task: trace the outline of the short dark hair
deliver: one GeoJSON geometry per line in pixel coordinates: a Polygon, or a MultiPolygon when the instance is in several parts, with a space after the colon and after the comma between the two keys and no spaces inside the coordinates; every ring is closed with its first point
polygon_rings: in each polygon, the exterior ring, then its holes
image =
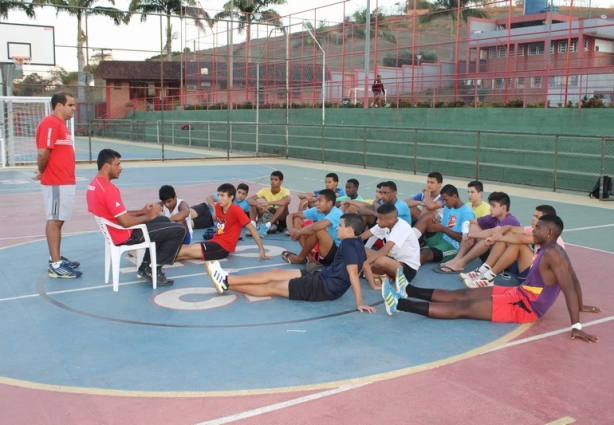
{"type": "Polygon", "coordinates": [[[477,180],[475,180],[470,182],[469,182],[467,186],[468,188],[473,187],[479,192],[483,192],[484,191],[483,187],[483,183],[477,180]]]}
{"type": "Polygon", "coordinates": [[[547,214],[539,218],[539,221],[541,221],[552,225],[559,230],[559,234],[563,232],[564,226],[562,219],[555,214],[547,214]]]}
{"type": "Polygon", "coordinates": [[[397,188],[396,183],[395,183],[392,181],[385,181],[387,182],[383,182],[382,185],[383,186],[390,188],[392,191],[396,192],[397,190],[397,188]]]}
{"type": "Polygon", "coordinates": [[[376,187],[377,189],[378,187],[378,189],[382,187],[386,182],[381,182],[377,184],[376,187]]]}
{"type": "Polygon", "coordinates": [[[56,109],[54,108],[59,104],[65,106],[67,101],[67,97],[74,97],[71,93],[63,91],[62,92],[58,92],[52,95],[51,99],[51,103],[52,109],[56,109]]]}
{"type": "Polygon", "coordinates": [[[282,182],[284,180],[284,176],[282,172],[278,170],[274,170],[270,175],[271,176],[275,176],[279,178],[282,182]]]}
{"type": "Polygon", "coordinates": [[[106,163],[111,164],[115,158],[121,158],[121,156],[117,151],[110,149],[104,149],[99,152],[97,159],[97,167],[99,171],[100,171],[106,163]]]}
{"type": "Polygon", "coordinates": [[[347,180],[347,183],[351,183],[355,185],[358,189],[359,185],[359,181],[357,179],[353,178],[347,180]]]}
{"type": "Polygon", "coordinates": [[[323,189],[318,192],[318,196],[324,196],[328,202],[332,202],[334,207],[334,205],[336,201],[336,195],[334,191],[330,189],[323,189]]]}
{"type": "Polygon", "coordinates": [[[357,236],[361,234],[363,230],[364,226],[364,220],[359,214],[355,213],[346,213],[341,216],[340,219],[343,219],[345,223],[345,227],[350,227],[354,230],[354,235],[357,236]]]}
{"type": "Polygon", "coordinates": [[[324,177],[329,178],[331,178],[336,182],[340,181],[339,180],[338,175],[335,173],[329,173],[324,177]]]}
{"type": "Polygon", "coordinates": [[[540,212],[544,215],[556,215],[556,211],[555,208],[549,205],[540,205],[536,207],[535,210],[540,212]]]}
{"type": "Polygon", "coordinates": [[[394,213],[392,212],[397,213],[394,215],[398,215],[398,211],[395,206],[394,204],[386,203],[387,204],[383,204],[377,208],[377,213],[381,215],[388,215],[394,213]]]}
{"type": "Polygon", "coordinates": [[[221,184],[217,189],[217,192],[225,193],[230,197],[234,198],[236,195],[236,189],[233,184],[227,183],[223,183],[225,184],[221,184]]]}
{"type": "Polygon", "coordinates": [[[244,183],[239,183],[236,189],[238,190],[240,189],[245,190],[248,194],[249,192],[249,187],[248,185],[244,183]]]}
{"type": "Polygon", "coordinates": [[[435,178],[438,183],[442,183],[443,181],[443,177],[441,173],[437,172],[431,172],[426,176],[429,178],[435,178]]]}
{"type": "Polygon", "coordinates": [[[509,196],[504,192],[493,192],[488,196],[488,201],[489,203],[493,202],[497,202],[501,206],[506,206],[506,209],[508,213],[510,210],[511,201],[509,196]]]}
{"type": "Polygon", "coordinates": [[[163,185],[159,190],[159,197],[161,201],[165,201],[173,198],[177,195],[173,187],[169,185],[163,185]]]}
{"type": "Polygon", "coordinates": [[[450,196],[454,196],[455,194],[458,198],[459,196],[459,194],[457,189],[454,185],[448,184],[442,187],[440,191],[440,194],[446,194],[450,196]]]}

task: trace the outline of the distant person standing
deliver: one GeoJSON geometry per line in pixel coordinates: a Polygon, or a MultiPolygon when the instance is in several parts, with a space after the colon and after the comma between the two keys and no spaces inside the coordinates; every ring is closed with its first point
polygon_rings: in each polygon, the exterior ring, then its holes
{"type": "Polygon", "coordinates": [[[374,107],[385,106],[381,101],[381,95],[384,94],[385,96],[385,91],[384,86],[381,80],[381,75],[377,75],[375,81],[372,86],[372,91],[374,98],[374,107]]]}
{"type": "Polygon", "coordinates": [[[76,185],[75,172],[75,156],[74,141],[65,121],[72,118],[76,107],[74,97],[68,92],[58,92],[52,96],[51,101],[53,112],[41,121],[36,132],[36,140],[38,152],[37,159],[37,168],[34,179],[41,181],[46,219],[46,234],[50,256],[48,267],[48,276],[54,278],[79,278],[83,273],[75,270],[81,264],[64,258],[60,253],[61,237],[61,232],[64,222],[71,219],[74,203],[76,185]]]}

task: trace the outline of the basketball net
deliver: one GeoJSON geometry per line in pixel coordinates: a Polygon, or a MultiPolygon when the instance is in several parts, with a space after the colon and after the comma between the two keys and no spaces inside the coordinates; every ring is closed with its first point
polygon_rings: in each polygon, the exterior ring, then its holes
{"type": "Polygon", "coordinates": [[[15,62],[14,78],[23,78],[23,65],[26,61],[30,62],[30,57],[24,56],[14,56],[10,58],[15,62]]]}

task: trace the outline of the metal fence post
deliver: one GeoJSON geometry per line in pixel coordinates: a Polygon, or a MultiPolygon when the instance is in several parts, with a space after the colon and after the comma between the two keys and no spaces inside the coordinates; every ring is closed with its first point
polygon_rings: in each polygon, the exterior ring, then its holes
{"type": "Polygon", "coordinates": [[[211,150],[211,140],[210,127],[210,123],[208,123],[207,126],[207,144],[208,150],[211,150]]]}
{"type": "Polygon", "coordinates": [[[191,137],[192,133],[192,127],[191,122],[188,122],[188,140],[190,148],[192,145],[192,141],[191,137]]]}
{"type": "Polygon", "coordinates": [[[367,127],[364,127],[363,134],[363,168],[367,169],[367,127]]]}
{"type": "Polygon", "coordinates": [[[476,154],[476,180],[479,180],[480,176],[480,157],[481,137],[481,133],[479,130],[477,133],[476,154]]]}
{"type": "Polygon", "coordinates": [[[553,175],[553,190],[555,193],[557,188],[558,182],[558,165],[559,143],[559,137],[557,134],[555,137],[555,150],[554,154],[553,175]]]}
{"type": "Polygon", "coordinates": [[[321,139],[322,149],[321,162],[324,163],[325,161],[325,129],[324,125],[322,125],[321,130],[321,139]]]}
{"type": "Polygon", "coordinates": [[[418,129],[415,129],[414,132],[414,156],[413,160],[414,158],[413,164],[414,162],[414,175],[418,174],[417,173],[417,166],[418,146],[418,129]]]}

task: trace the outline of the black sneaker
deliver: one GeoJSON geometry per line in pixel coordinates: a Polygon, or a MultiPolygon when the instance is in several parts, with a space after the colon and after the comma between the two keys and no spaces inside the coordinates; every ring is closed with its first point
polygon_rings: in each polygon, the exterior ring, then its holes
{"type": "MultiPolygon", "coordinates": [[[[157,267],[157,286],[169,286],[174,284],[174,280],[167,278],[162,268],[163,267],[157,267]]],[[[152,271],[151,267],[147,267],[144,271],[143,277],[150,282],[153,282],[152,275],[152,271]]]]}
{"type": "MultiPolygon", "coordinates": [[[[63,256],[61,256],[61,261],[62,263],[66,263],[71,269],[75,269],[79,267],[80,265],[80,263],[75,261],[72,261],[63,256]]],[[[52,263],[51,259],[49,259],[48,263],[50,264],[52,263]]]]}
{"type": "Polygon", "coordinates": [[[139,267],[137,271],[137,277],[140,278],[146,278],[145,275],[145,270],[149,268],[149,264],[143,262],[139,267]]]}

